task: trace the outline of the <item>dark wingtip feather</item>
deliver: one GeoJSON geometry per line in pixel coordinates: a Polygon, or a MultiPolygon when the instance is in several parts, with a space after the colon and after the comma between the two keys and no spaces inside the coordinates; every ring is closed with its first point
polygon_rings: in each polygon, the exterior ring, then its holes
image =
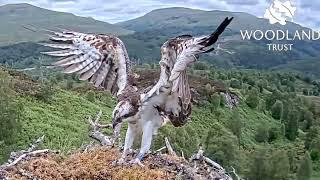
{"type": "Polygon", "coordinates": [[[210,36],[206,41],[204,41],[202,45],[206,46],[210,46],[216,42],[217,42],[219,36],[223,33],[226,28],[231,22],[234,18],[235,17],[228,18],[230,17],[226,17],[224,20],[219,26],[210,36]]]}

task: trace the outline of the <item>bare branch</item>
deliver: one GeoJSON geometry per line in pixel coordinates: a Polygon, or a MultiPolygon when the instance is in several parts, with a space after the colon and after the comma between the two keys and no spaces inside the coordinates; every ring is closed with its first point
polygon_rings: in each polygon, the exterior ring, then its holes
{"type": "MultiPolygon", "coordinates": [[[[26,150],[22,150],[17,152],[12,152],[8,161],[8,162],[0,166],[0,176],[6,172],[5,170],[10,167],[14,166],[21,161],[26,159],[40,154],[57,153],[57,151],[53,151],[48,149],[40,150],[35,150],[43,141],[45,136],[43,135],[31,144],[30,143],[30,147],[26,150]]],[[[2,176],[1,178],[3,178],[2,176]]]]}
{"type": "Polygon", "coordinates": [[[209,158],[205,156],[202,157],[205,162],[210,165],[214,167],[219,170],[224,170],[224,168],[220,165],[214,161],[209,158]]]}
{"type": "Polygon", "coordinates": [[[236,174],[235,168],[231,166],[232,170],[231,173],[233,173],[235,175],[236,179],[237,180],[241,180],[241,179],[237,173],[236,174]]]}
{"type": "Polygon", "coordinates": [[[0,169],[6,169],[15,165],[21,161],[22,160],[28,157],[32,157],[40,154],[57,153],[57,151],[53,151],[49,149],[44,149],[42,150],[38,150],[30,152],[23,154],[14,160],[13,162],[5,164],[5,165],[0,166],[0,169]]]}
{"type": "Polygon", "coordinates": [[[219,45],[218,43],[215,53],[215,55],[219,55],[219,53],[220,51],[231,55],[235,54],[235,52],[233,51],[231,51],[227,49],[222,48],[220,43],[219,45]]]}
{"type": "Polygon", "coordinates": [[[112,126],[111,124],[107,124],[105,125],[99,124],[99,121],[102,115],[102,111],[100,110],[96,116],[95,120],[93,121],[91,117],[89,115],[88,120],[89,122],[92,129],[92,130],[89,134],[90,137],[99,141],[101,145],[106,146],[114,146],[115,143],[118,138],[119,138],[120,134],[121,127],[121,123],[117,125],[114,129],[112,137],[105,135],[102,132],[98,131],[102,128],[112,128],[112,126]]]}
{"type": "Polygon", "coordinates": [[[184,152],[181,150],[181,157],[185,160],[184,152]]]}
{"type": "Polygon", "coordinates": [[[97,140],[102,144],[100,145],[108,146],[112,146],[113,144],[110,137],[109,137],[98,131],[94,131],[90,133],[89,136],[97,140]]]}
{"type": "Polygon", "coordinates": [[[225,180],[232,180],[232,177],[228,175],[228,174],[224,168],[219,164],[207,157],[203,155],[204,153],[203,147],[201,146],[200,145],[198,152],[190,157],[190,162],[194,162],[194,169],[198,169],[198,167],[199,165],[204,163],[204,166],[208,165],[212,167],[211,168],[207,168],[207,170],[209,173],[210,180],[211,179],[215,179],[217,178],[225,180]],[[196,162],[198,161],[199,163],[196,162]]]}
{"type": "Polygon", "coordinates": [[[95,123],[96,125],[100,119],[102,115],[102,111],[100,110],[96,116],[95,123]]]}
{"type": "Polygon", "coordinates": [[[45,135],[42,136],[35,141],[33,141],[35,142],[31,144],[29,149],[26,151],[29,152],[34,151],[43,141],[45,137],[45,135]]]}
{"type": "Polygon", "coordinates": [[[160,152],[167,148],[168,147],[164,146],[159,149],[154,152],[156,153],[162,153],[160,152]]]}
{"type": "Polygon", "coordinates": [[[166,147],[167,149],[169,154],[173,156],[177,156],[170,143],[167,137],[165,137],[165,141],[166,147]]]}

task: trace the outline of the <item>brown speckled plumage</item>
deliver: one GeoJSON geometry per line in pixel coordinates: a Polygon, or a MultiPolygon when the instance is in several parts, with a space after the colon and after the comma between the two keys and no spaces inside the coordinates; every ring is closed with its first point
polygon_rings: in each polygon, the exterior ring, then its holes
{"type": "Polygon", "coordinates": [[[178,94],[174,104],[179,107],[172,107],[170,108],[161,106],[155,107],[161,113],[169,118],[174,126],[183,126],[187,121],[188,117],[191,113],[191,96],[187,73],[187,67],[195,62],[200,54],[208,52],[213,50],[212,45],[217,41],[219,36],[233,19],[226,18],[212,35],[198,37],[194,37],[190,35],[184,35],[173,38],[164,43],[161,49],[161,58],[160,65],[161,69],[160,78],[157,84],[147,92],[143,101],[140,96],[144,90],[139,91],[136,87],[136,80],[131,67],[127,51],[123,42],[118,37],[107,35],[103,35],[87,34],[69,31],[65,32],[52,32],[51,40],[58,43],[52,44],[42,44],[46,46],[63,49],[59,51],[47,52],[43,53],[45,54],[64,58],[53,64],[63,68],[65,73],[78,73],[80,76],[80,80],[86,80],[92,83],[96,87],[102,87],[113,95],[118,98],[118,108],[122,107],[122,109],[125,113],[116,121],[120,121],[124,118],[133,116],[139,112],[141,105],[149,99],[159,95],[159,93],[163,93],[162,89],[169,89],[171,94],[178,94]],[[175,108],[179,109],[179,112],[172,112],[175,108]]]}

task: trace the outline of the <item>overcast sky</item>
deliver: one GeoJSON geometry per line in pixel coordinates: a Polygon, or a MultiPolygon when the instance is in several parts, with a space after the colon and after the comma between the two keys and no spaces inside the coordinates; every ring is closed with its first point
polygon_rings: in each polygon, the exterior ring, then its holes
{"type": "MultiPolygon", "coordinates": [[[[271,4],[272,0],[0,0],[0,5],[11,3],[28,3],[48,9],[65,12],[70,12],[80,16],[92,17],[98,20],[114,23],[131,19],[141,16],[154,9],[169,7],[186,7],[207,10],[220,10],[246,12],[261,17],[264,15],[265,11],[271,4]]],[[[316,29],[320,29],[320,5],[320,0],[290,0],[297,8],[296,14],[294,18],[294,22],[316,29]]]]}

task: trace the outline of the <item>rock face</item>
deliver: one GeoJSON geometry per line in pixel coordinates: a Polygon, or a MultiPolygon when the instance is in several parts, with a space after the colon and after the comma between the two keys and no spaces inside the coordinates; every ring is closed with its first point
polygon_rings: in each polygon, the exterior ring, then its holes
{"type": "Polygon", "coordinates": [[[240,102],[240,98],[235,94],[228,92],[221,92],[220,94],[224,96],[225,100],[227,106],[231,109],[235,108],[240,102]]]}

